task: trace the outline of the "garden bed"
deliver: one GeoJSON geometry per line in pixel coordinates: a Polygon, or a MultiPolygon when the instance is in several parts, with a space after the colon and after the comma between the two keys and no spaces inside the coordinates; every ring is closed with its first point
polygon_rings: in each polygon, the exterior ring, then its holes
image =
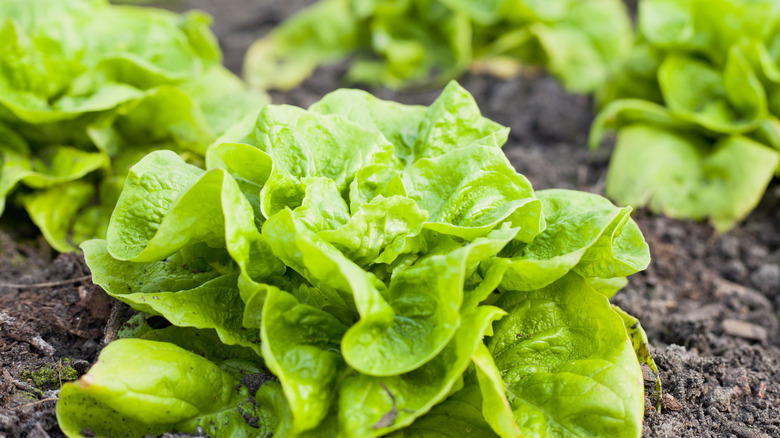
{"type": "MultiPolygon", "coordinates": [[[[661,414],[654,409],[655,401],[646,399],[645,437],[780,437],[780,215],[780,184],[773,182],[757,209],[742,223],[726,235],[716,235],[708,224],[673,220],[640,211],[634,216],[650,245],[653,261],[648,270],[632,277],[629,285],[612,301],[640,319],[648,334],[664,386],[661,414]]],[[[58,256],[40,239],[24,214],[10,205],[0,224],[0,436],[61,436],[54,417],[55,391],[60,382],[86,371],[100,350],[113,302],[88,280],[89,272],[80,256],[68,254],[58,256]]],[[[602,193],[609,151],[589,152],[585,145],[592,115],[592,102],[585,97],[566,94],[556,80],[542,73],[533,73],[507,82],[483,76],[466,76],[459,82],[475,96],[485,116],[513,128],[505,152],[520,173],[526,175],[537,189],[560,187],[602,193]]],[[[215,31],[220,38],[228,68],[239,70],[245,47],[291,13],[311,1],[236,0],[218,5],[214,0],[175,1],[170,5],[175,9],[202,8],[215,15],[215,31]]],[[[321,68],[299,88],[287,93],[272,92],[273,102],[307,106],[343,84],[344,65],[321,68]]],[[[383,90],[370,90],[380,97],[408,103],[430,104],[440,90],[413,94],[398,94],[383,90]]],[[[655,380],[648,368],[645,387],[650,398],[655,380]]]]}

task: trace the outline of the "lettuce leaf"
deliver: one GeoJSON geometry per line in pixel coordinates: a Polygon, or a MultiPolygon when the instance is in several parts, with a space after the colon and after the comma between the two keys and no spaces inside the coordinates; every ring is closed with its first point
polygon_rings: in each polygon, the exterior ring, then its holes
{"type": "Polygon", "coordinates": [[[214,436],[249,437],[273,432],[275,419],[271,412],[255,405],[247,390],[231,373],[220,368],[218,364],[170,343],[136,339],[122,339],[114,342],[104,349],[95,365],[76,382],[68,383],[61,388],[56,417],[63,432],[72,437],[84,437],[88,428],[94,436],[138,436],[148,434],[160,434],[170,430],[194,433],[201,430],[214,436]],[[245,419],[255,417],[260,428],[251,426],[245,419]],[[195,380],[187,376],[199,376],[195,380]]]}
{"type": "Polygon", "coordinates": [[[510,292],[503,295],[496,304],[510,314],[494,325],[495,335],[487,341],[487,345],[504,380],[508,399],[522,434],[534,436],[641,436],[643,411],[643,381],[634,350],[620,315],[613,310],[606,298],[589,288],[579,276],[569,275],[545,288],[529,292],[510,292]]]}

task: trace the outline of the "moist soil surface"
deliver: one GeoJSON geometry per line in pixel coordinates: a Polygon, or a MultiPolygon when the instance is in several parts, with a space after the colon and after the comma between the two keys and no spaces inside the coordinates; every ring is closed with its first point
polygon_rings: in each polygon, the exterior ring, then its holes
{"type": "MultiPolygon", "coordinates": [[[[719,236],[708,224],[670,219],[640,209],[634,216],[650,245],[653,261],[646,271],[631,277],[629,284],[612,301],[640,319],[647,332],[663,384],[660,414],[655,408],[659,398],[653,392],[655,375],[645,367],[646,401],[644,437],[726,437],[757,438],[780,437],[780,184],[775,180],[754,212],[734,230],[719,236]]],[[[105,341],[107,323],[115,303],[89,281],[89,271],[80,255],[56,255],[37,234],[26,215],[11,206],[0,222],[0,437],[32,437],[61,436],[54,413],[58,386],[85,373],[105,341]]],[[[591,153],[584,144],[593,115],[591,99],[566,93],[554,79],[541,73],[505,80],[469,74],[459,80],[474,95],[485,115],[513,129],[504,150],[518,171],[528,177],[536,189],[559,187],[602,193],[610,147],[591,153]]],[[[225,64],[238,73],[245,48],[291,13],[312,2],[308,0],[190,0],[165,3],[174,10],[203,9],[215,16],[214,28],[225,51],[225,64]]],[[[299,88],[286,93],[272,92],[273,102],[308,106],[328,92],[343,86],[344,64],[321,68],[299,88]]],[[[438,90],[405,95],[380,88],[368,90],[385,99],[428,105],[438,94],[438,90]]]]}

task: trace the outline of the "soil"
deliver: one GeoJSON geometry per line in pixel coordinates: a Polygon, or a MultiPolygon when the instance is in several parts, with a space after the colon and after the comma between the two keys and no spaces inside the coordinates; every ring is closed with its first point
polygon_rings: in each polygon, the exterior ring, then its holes
{"type": "MultiPolygon", "coordinates": [[[[650,245],[653,261],[648,270],[632,277],[629,285],[614,298],[614,303],[639,318],[647,332],[663,383],[662,412],[655,409],[653,372],[645,368],[647,393],[644,437],[724,437],[757,438],[780,437],[780,193],[780,184],[775,180],[754,212],[733,231],[718,236],[708,224],[674,220],[639,210],[634,216],[650,245]]],[[[88,280],[89,271],[79,255],[57,255],[37,236],[26,215],[11,207],[0,223],[0,437],[32,437],[63,436],[57,427],[53,407],[59,382],[81,375],[95,359],[101,345],[112,302],[88,280]]],[[[602,193],[609,152],[608,147],[594,153],[584,147],[592,114],[592,102],[586,97],[567,94],[553,78],[540,74],[502,81],[479,75],[467,75],[459,82],[474,95],[486,116],[513,128],[504,150],[518,171],[526,175],[537,189],[560,187],[602,193]]],[[[179,11],[198,7],[215,15],[215,29],[225,52],[225,62],[233,71],[240,71],[241,58],[248,45],[309,0],[233,0],[229,3],[205,0],[169,1],[166,6],[179,11]]],[[[286,93],[272,92],[273,102],[306,106],[343,84],[344,64],[321,68],[299,88],[286,93]]],[[[385,89],[369,89],[380,97],[408,103],[430,104],[439,91],[400,95],[385,89]]]]}

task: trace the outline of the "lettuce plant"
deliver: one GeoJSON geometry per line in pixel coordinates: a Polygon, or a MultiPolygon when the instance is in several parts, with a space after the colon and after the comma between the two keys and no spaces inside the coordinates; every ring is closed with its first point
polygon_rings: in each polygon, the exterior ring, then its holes
{"type": "Polygon", "coordinates": [[[24,207],[50,244],[59,251],[75,250],[74,243],[104,235],[106,227],[129,167],[155,148],[173,150],[192,161],[201,160],[208,144],[242,117],[268,101],[264,94],[247,92],[243,83],[220,65],[221,53],[209,26],[210,18],[196,11],[182,16],[161,10],[110,5],[104,0],[5,0],[0,3],[0,115],[0,215],[10,195],[24,207]]]}
{"type": "Polygon", "coordinates": [[[292,88],[312,73],[317,65],[356,55],[348,75],[351,81],[383,84],[393,88],[442,84],[472,67],[502,75],[515,75],[523,65],[542,65],[560,78],[568,89],[577,92],[589,92],[599,88],[631,47],[632,35],[630,20],[622,2],[618,0],[323,0],[297,14],[252,46],[245,60],[245,75],[249,82],[261,88],[292,88]]]}
{"type": "Polygon", "coordinates": [[[107,240],[90,240],[81,245],[95,282],[113,296],[144,313],[169,320],[171,326],[156,330],[142,323],[103,351],[96,365],[77,382],[63,386],[56,412],[63,431],[70,436],[137,436],[168,431],[204,431],[213,436],[337,437],[422,436],[640,436],[644,395],[639,361],[649,361],[639,322],[610,305],[608,298],[626,283],[624,278],[648,266],[649,250],[627,207],[620,209],[598,195],[568,190],[534,191],[528,180],[514,170],[500,148],[509,130],[481,116],[472,96],[453,82],[430,107],[400,105],[352,89],[333,92],[306,110],[290,106],[265,106],[255,124],[242,125],[206,152],[206,171],[186,163],[170,151],[154,151],[132,168],[108,227],[107,240]],[[254,396],[240,383],[247,372],[267,379],[254,396]]]}
{"type": "Polygon", "coordinates": [[[756,206],[773,175],[780,170],[779,102],[780,82],[780,4],[774,1],[722,0],[642,0],[639,5],[639,41],[618,75],[601,96],[604,107],[592,126],[591,145],[596,148],[608,130],[618,131],[617,143],[606,181],[606,194],[622,205],[648,206],[653,210],[674,217],[700,219],[709,218],[719,232],[730,229],[756,206]]]}

